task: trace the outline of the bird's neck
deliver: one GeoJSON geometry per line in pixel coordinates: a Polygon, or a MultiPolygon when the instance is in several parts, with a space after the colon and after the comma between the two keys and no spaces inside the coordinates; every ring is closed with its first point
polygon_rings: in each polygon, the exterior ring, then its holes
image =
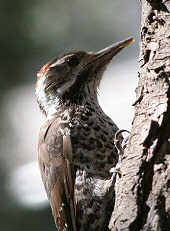
{"type": "Polygon", "coordinates": [[[66,97],[61,97],[54,94],[47,95],[44,90],[40,91],[37,98],[41,111],[46,114],[47,120],[53,118],[58,111],[65,110],[71,110],[74,108],[85,108],[88,104],[93,105],[98,107],[99,105],[97,95],[97,87],[95,83],[91,83],[87,85],[80,91],[74,92],[73,91],[71,96],[70,91],[65,93],[64,96],[66,97]]]}
{"type": "Polygon", "coordinates": [[[52,98],[48,101],[47,108],[46,112],[47,120],[52,118],[56,116],[56,114],[60,114],[62,112],[66,111],[70,113],[71,114],[76,110],[80,111],[80,113],[86,111],[88,107],[100,107],[99,104],[97,96],[97,94],[86,94],[85,97],[82,98],[81,101],[77,100],[77,102],[72,103],[72,102],[68,100],[69,101],[61,102],[57,99],[59,98],[52,98]]]}
{"type": "Polygon", "coordinates": [[[48,102],[46,112],[46,116],[47,120],[53,118],[56,113],[58,110],[60,106],[59,105],[58,99],[56,98],[52,99],[51,98],[48,102]]]}

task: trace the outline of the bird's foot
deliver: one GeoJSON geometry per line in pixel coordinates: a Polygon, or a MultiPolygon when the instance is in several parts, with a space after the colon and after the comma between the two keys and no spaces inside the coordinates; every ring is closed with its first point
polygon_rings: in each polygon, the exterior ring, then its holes
{"type": "Polygon", "coordinates": [[[125,138],[122,137],[122,133],[126,132],[130,134],[130,132],[124,129],[120,129],[122,130],[118,130],[115,135],[114,140],[114,144],[117,150],[118,154],[118,163],[121,163],[122,162],[123,154],[124,156],[124,151],[127,146],[129,140],[129,136],[128,136],[125,138]]]}
{"type": "Polygon", "coordinates": [[[111,176],[114,177],[112,176],[117,174],[121,177],[122,172],[121,171],[121,164],[122,163],[118,162],[115,167],[112,167],[109,172],[113,175],[111,176]]]}
{"type": "Polygon", "coordinates": [[[129,136],[127,136],[127,137],[123,139],[122,134],[123,133],[125,132],[130,133],[130,132],[124,129],[120,130],[118,130],[115,135],[114,140],[114,144],[117,150],[118,154],[118,161],[115,167],[112,167],[109,172],[112,174],[112,178],[114,182],[117,174],[118,174],[120,178],[122,174],[121,170],[122,160],[124,153],[124,151],[127,146],[129,140],[129,136]]]}

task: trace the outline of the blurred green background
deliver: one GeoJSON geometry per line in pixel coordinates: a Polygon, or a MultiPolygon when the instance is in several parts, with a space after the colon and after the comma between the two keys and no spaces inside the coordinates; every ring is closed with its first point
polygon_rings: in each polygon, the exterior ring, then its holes
{"type": "Polygon", "coordinates": [[[136,42],[120,54],[115,60],[107,72],[107,76],[103,81],[101,85],[100,96],[100,100],[106,112],[121,126],[130,127],[133,111],[131,105],[134,98],[134,89],[137,83],[137,62],[139,50],[138,45],[140,26],[140,9],[139,2],[135,0],[109,0],[105,1],[99,0],[54,0],[44,1],[32,0],[28,1],[24,0],[0,0],[0,111],[0,125],[1,129],[0,138],[0,231],[7,231],[11,230],[18,231],[51,231],[56,230],[51,213],[41,181],[37,161],[37,142],[39,129],[44,119],[39,112],[34,93],[34,85],[36,81],[36,73],[45,63],[56,56],[69,50],[75,50],[79,49],[96,51],[125,38],[133,36],[136,42]]]}

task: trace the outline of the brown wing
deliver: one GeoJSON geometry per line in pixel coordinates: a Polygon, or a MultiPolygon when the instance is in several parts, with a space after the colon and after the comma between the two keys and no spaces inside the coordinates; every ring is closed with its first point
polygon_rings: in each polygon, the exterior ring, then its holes
{"type": "Polygon", "coordinates": [[[59,127],[59,123],[57,118],[48,121],[44,124],[40,131],[39,144],[39,163],[42,177],[43,181],[51,206],[54,218],[56,223],[57,229],[63,231],[76,231],[75,213],[74,202],[74,185],[73,168],[72,157],[73,159],[71,140],[69,134],[67,134],[67,130],[65,130],[65,135],[62,134],[64,128],[59,127]]]}

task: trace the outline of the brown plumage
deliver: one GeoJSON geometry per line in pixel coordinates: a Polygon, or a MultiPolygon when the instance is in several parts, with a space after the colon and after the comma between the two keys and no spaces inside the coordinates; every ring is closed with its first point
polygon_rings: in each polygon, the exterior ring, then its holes
{"type": "Polygon", "coordinates": [[[104,230],[108,230],[108,225],[114,205],[114,190],[113,179],[109,171],[117,162],[117,154],[113,141],[114,135],[118,128],[106,114],[102,110],[99,105],[97,98],[97,89],[100,83],[101,78],[106,67],[113,57],[118,52],[133,41],[133,39],[128,39],[96,53],[87,53],[82,51],[69,53],[51,61],[42,68],[39,73],[36,88],[37,99],[41,109],[45,113],[47,117],[46,121],[42,127],[40,133],[38,150],[39,156],[39,163],[43,181],[51,206],[57,229],[63,231],[104,230]]]}
{"type": "Polygon", "coordinates": [[[39,151],[39,157],[38,157],[42,175],[43,181],[49,200],[51,204],[53,214],[57,226],[60,227],[58,230],[64,230],[66,224],[72,219],[72,224],[67,224],[75,227],[75,222],[74,199],[73,201],[74,193],[74,186],[72,177],[73,173],[73,158],[71,142],[69,135],[63,136],[58,132],[59,124],[58,119],[52,119],[46,122],[44,126],[42,126],[39,139],[39,143],[38,147],[39,151]],[[62,195],[60,196],[56,195],[62,195]]]}

